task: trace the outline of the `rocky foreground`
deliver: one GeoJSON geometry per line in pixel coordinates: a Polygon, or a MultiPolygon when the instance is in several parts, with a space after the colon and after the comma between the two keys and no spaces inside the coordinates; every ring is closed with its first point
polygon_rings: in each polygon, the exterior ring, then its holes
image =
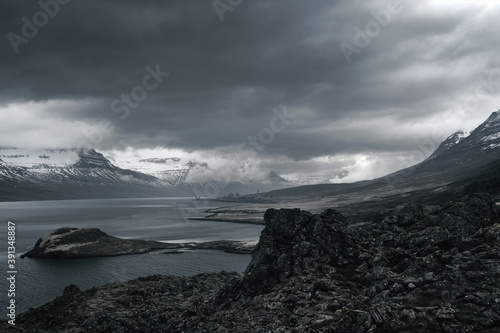
{"type": "Polygon", "coordinates": [[[22,255],[21,258],[81,258],[90,257],[113,256],[145,253],[157,250],[188,249],[212,249],[221,250],[232,253],[251,253],[255,246],[256,242],[248,241],[216,241],[201,243],[168,243],[144,240],[131,240],[123,239],[111,236],[96,228],[74,228],[64,227],[55,230],[49,234],[42,237],[38,240],[33,249],[22,255]]]}
{"type": "Polygon", "coordinates": [[[486,195],[471,195],[459,201],[442,206],[409,205],[386,212],[372,223],[348,224],[341,214],[331,209],[317,215],[294,209],[268,210],[264,217],[266,225],[249,266],[243,274],[223,273],[202,274],[190,277],[154,276],[121,283],[112,284],[82,292],[74,286],[67,288],[62,296],[40,308],[29,310],[16,319],[17,328],[25,332],[358,332],[500,332],[500,215],[493,199],[486,195]]]}

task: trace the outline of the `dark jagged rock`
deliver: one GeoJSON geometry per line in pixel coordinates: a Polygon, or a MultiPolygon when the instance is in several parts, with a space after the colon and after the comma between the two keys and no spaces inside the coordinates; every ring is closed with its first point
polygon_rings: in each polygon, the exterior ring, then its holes
{"type": "Polygon", "coordinates": [[[79,287],[74,284],[71,284],[66,287],[65,287],[63,291],[63,295],[64,295],[68,293],[76,292],[80,292],[81,291],[79,287]]]}
{"type": "Polygon", "coordinates": [[[471,236],[477,231],[482,228],[490,226],[498,219],[499,215],[495,202],[489,195],[473,194],[467,197],[467,200],[455,203],[448,207],[447,206],[438,217],[436,224],[463,238],[466,238],[471,236]]]}
{"type": "Polygon", "coordinates": [[[342,266],[350,262],[349,253],[354,245],[347,235],[347,224],[345,218],[335,210],[329,209],[319,215],[315,215],[296,209],[283,209],[279,210],[269,209],[264,216],[266,226],[262,233],[252,260],[245,273],[243,281],[245,285],[251,288],[262,291],[266,290],[271,286],[291,276],[301,274],[318,265],[318,259],[327,256],[335,265],[342,266]]]}
{"type": "Polygon", "coordinates": [[[344,218],[334,209],[315,215],[299,210],[268,210],[265,215],[266,226],[252,261],[244,274],[228,273],[203,274],[190,277],[175,277],[157,276],[109,285],[82,292],[68,292],[51,303],[22,314],[17,321],[25,332],[319,332],[442,332],[451,333],[500,331],[500,231],[499,211],[490,196],[472,195],[442,207],[411,205],[397,208],[375,223],[346,224],[344,218]]]}

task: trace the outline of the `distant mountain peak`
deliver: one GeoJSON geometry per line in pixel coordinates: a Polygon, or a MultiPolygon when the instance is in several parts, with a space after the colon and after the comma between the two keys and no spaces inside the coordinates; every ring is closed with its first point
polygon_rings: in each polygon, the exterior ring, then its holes
{"type": "Polygon", "coordinates": [[[447,140],[452,141],[454,145],[457,144],[463,139],[469,136],[471,132],[460,130],[456,132],[448,137],[447,140]]]}
{"type": "Polygon", "coordinates": [[[418,165],[413,167],[411,174],[427,175],[426,177],[436,176],[441,181],[455,177],[460,177],[464,174],[471,174],[472,170],[482,167],[500,160],[500,112],[493,112],[487,119],[467,136],[464,133],[458,132],[447,138],[430,157],[418,165]]]}
{"type": "MultiPolygon", "coordinates": [[[[496,111],[498,112],[493,112],[488,119],[475,130],[475,132],[483,132],[490,131],[488,132],[496,131],[496,132],[500,131],[500,112],[496,111]]],[[[494,133],[489,133],[492,134],[496,134],[494,133]]]]}
{"type": "Polygon", "coordinates": [[[334,182],[338,180],[340,180],[346,178],[350,174],[349,170],[343,170],[339,172],[336,175],[332,176],[329,180],[329,182],[334,182]]]}
{"type": "Polygon", "coordinates": [[[77,168],[94,168],[109,169],[111,170],[117,168],[106,158],[105,158],[103,154],[97,152],[93,149],[79,149],[78,152],[79,159],[73,166],[77,168]]]}
{"type": "Polygon", "coordinates": [[[464,142],[464,148],[468,147],[471,148],[473,147],[478,150],[483,151],[492,149],[500,147],[500,112],[497,111],[492,113],[487,120],[477,127],[471,134],[464,142]]]}
{"type": "Polygon", "coordinates": [[[433,159],[434,158],[440,154],[448,150],[459,143],[470,135],[470,132],[462,131],[464,130],[459,130],[451,135],[439,145],[439,146],[427,160],[433,159]]]}
{"type": "Polygon", "coordinates": [[[486,121],[487,122],[500,122],[500,110],[498,111],[492,112],[492,114],[490,116],[486,121]]]}
{"type": "Polygon", "coordinates": [[[290,181],[284,178],[279,175],[274,171],[270,171],[270,172],[265,180],[270,182],[272,184],[286,184],[290,183],[290,181]]]}

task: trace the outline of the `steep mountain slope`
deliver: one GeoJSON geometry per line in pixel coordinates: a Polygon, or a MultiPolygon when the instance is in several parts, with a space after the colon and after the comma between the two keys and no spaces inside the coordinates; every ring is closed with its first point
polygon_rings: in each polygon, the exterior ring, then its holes
{"type": "Polygon", "coordinates": [[[469,136],[470,134],[471,133],[466,133],[463,131],[457,131],[440,144],[440,146],[432,153],[430,157],[425,160],[429,160],[434,158],[438,155],[446,151],[457,144],[465,138],[469,136]]]}
{"type": "Polygon", "coordinates": [[[26,168],[15,166],[10,166],[0,159],[0,180],[13,180],[24,177],[26,176],[27,172],[26,168]]]}
{"type": "Polygon", "coordinates": [[[345,184],[326,184],[303,186],[273,191],[268,193],[274,197],[288,198],[297,197],[349,196],[353,200],[364,198],[370,198],[370,200],[391,198],[395,201],[402,200],[434,200],[438,199],[447,200],[451,196],[463,193],[469,181],[484,174],[490,174],[495,173],[495,162],[500,162],[500,112],[493,112],[487,120],[468,135],[462,132],[458,132],[448,137],[428,159],[414,166],[374,180],[345,184]]]}
{"type": "Polygon", "coordinates": [[[494,161],[500,159],[500,112],[494,112],[486,121],[474,130],[471,134],[454,145],[434,156],[434,157],[415,167],[415,176],[425,178],[429,175],[442,177],[447,180],[451,180],[477,172],[480,168],[494,161]]]}

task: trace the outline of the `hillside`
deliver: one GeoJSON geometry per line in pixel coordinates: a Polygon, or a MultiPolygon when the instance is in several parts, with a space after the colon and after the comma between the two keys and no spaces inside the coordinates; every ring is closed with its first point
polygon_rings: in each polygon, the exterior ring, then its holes
{"type": "MultiPolygon", "coordinates": [[[[349,194],[354,192],[360,196],[370,193],[375,193],[379,197],[389,198],[395,195],[413,193],[414,200],[422,197],[417,192],[423,191],[434,200],[441,195],[445,201],[449,195],[462,194],[469,181],[474,181],[475,178],[482,179],[488,174],[493,175],[497,169],[496,163],[500,160],[500,112],[493,112],[491,116],[481,125],[468,135],[458,132],[447,138],[429,158],[419,164],[373,180],[346,184],[324,184],[295,187],[268,192],[274,197],[283,199],[301,197],[325,197],[349,194]]],[[[496,193],[495,189],[491,188],[490,193],[496,193]]]]}

